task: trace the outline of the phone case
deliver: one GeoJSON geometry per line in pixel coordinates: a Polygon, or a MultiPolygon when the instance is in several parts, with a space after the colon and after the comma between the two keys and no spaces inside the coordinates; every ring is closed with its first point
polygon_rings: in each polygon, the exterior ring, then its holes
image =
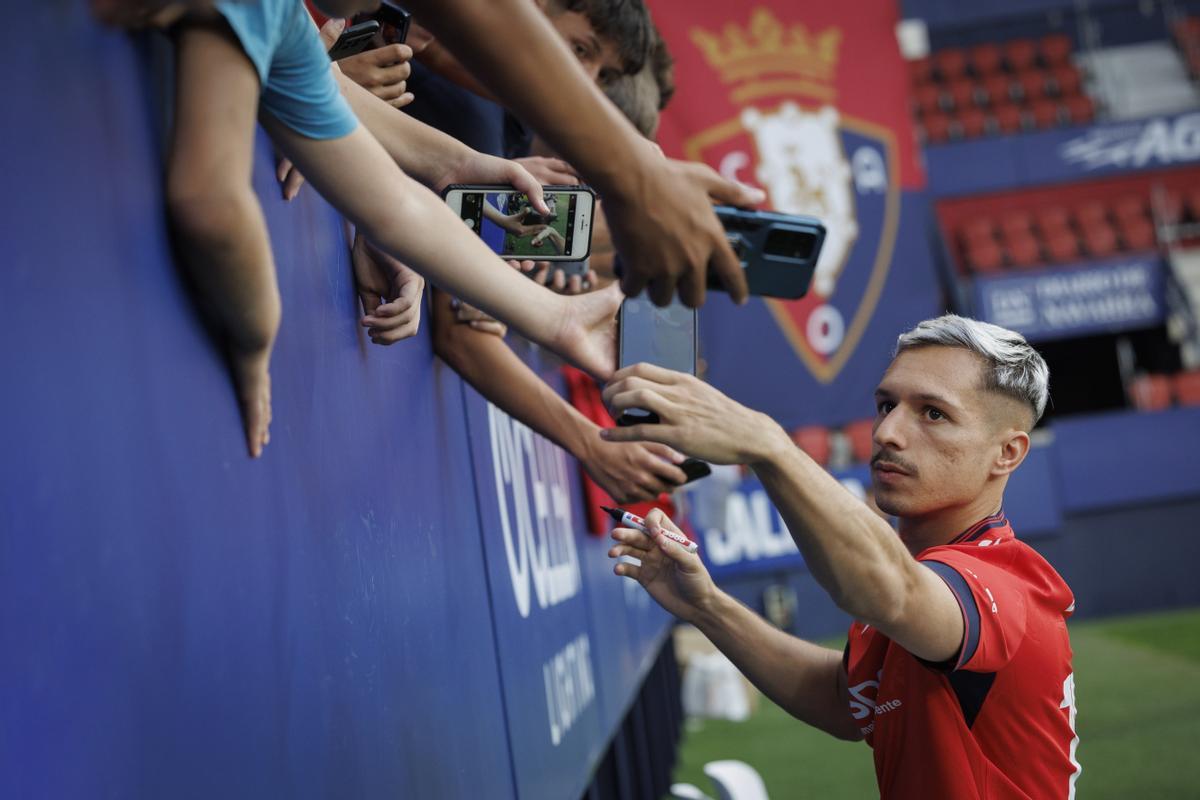
{"type": "MultiPolygon", "coordinates": [[[[807,293],[814,273],[825,236],[825,228],[817,218],[766,211],[749,210],[719,205],[714,209],[725,228],[727,236],[743,267],[750,295],[796,300],[807,293]]],[[[718,277],[710,271],[708,278],[708,289],[723,290],[718,277]]]]}

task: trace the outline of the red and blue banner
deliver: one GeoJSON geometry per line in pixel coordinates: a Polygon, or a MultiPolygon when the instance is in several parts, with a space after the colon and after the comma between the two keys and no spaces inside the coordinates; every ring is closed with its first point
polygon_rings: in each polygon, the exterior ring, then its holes
{"type": "Polygon", "coordinates": [[[938,310],[937,292],[925,232],[926,210],[920,194],[925,179],[918,164],[908,103],[907,74],[895,40],[896,6],[887,0],[849,5],[771,0],[751,5],[720,3],[651,3],[655,19],[676,60],[677,92],[662,121],[658,138],[669,155],[708,163],[726,176],[765,189],[772,210],[816,216],[827,226],[827,237],[810,294],[797,301],[757,300],[740,310],[714,295],[702,313],[702,351],[709,380],[739,400],[767,411],[786,424],[835,423],[870,414],[870,390],[887,362],[893,341],[903,329],[938,310]]]}

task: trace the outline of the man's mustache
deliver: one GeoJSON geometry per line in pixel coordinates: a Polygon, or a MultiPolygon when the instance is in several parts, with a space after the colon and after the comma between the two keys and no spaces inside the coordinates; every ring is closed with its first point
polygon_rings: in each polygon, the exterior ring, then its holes
{"type": "Polygon", "coordinates": [[[870,461],[871,467],[882,461],[897,468],[902,471],[914,476],[918,473],[915,465],[900,456],[895,451],[888,448],[882,448],[880,451],[873,455],[870,461]]]}

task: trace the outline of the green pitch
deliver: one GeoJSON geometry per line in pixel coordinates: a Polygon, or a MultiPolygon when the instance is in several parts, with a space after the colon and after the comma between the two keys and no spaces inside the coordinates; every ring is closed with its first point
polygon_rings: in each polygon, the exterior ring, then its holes
{"type": "MultiPolygon", "coordinates": [[[[1079,798],[1200,798],[1200,758],[1194,753],[1200,740],[1200,609],[1075,623],[1071,625],[1078,703],[1079,760],[1084,767],[1077,784],[1079,798]]],[[[746,723],[706,721],[688,726],[674,780],[695,784],[714,797],[716,792],[701,770],[704,762],[725,758],[742,759],[760,771],[772,798],[866,798],[877,794],[870,751],[866,744],[839,742],[804,726],[764,699],[754,717],[746,723]]],[[[840,649],[843,642],[829,643],[840,649]]]]}

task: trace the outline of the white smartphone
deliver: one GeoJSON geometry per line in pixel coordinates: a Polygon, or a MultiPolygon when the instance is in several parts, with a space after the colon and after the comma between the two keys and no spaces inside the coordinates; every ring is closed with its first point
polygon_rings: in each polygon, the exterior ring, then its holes
{"type": "Polygon", "coordinates": [[[450,208],[499,255],[505,258],[544,261],[581,261],[589,256],[595,199],[594,193],[586,187],[572,186],[544,186],[544,198],[552,213],[545,215],[534,210],[526,194],[507,186],[480,186],[452,185],[445,191],[445,199],[450,208]]]}

